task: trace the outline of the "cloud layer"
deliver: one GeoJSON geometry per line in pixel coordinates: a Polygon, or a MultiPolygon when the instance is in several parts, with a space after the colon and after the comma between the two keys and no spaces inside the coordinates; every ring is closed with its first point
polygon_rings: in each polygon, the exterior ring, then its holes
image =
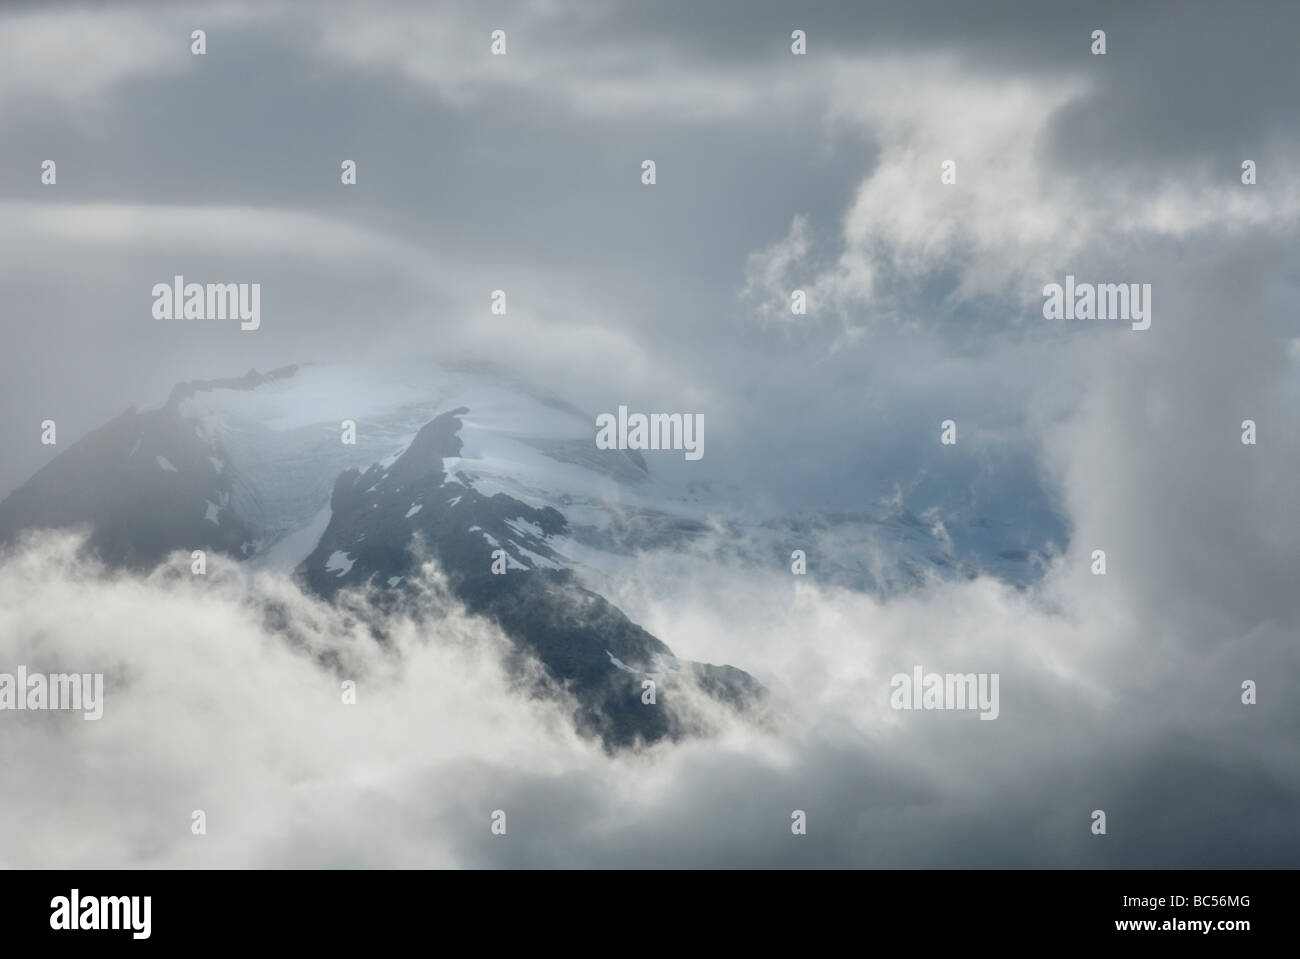
{"type": "Polygon", "coordinates": [[[499,670],[500,637],[451,610],[435,635],[397,621],[388,651],[284,580],[221,568],[201,583],[173,570],[131,579],[84,565],[65,538],[39,540],[0,561],[0,667],[103,669],[111,679],[104,721],[10,714],[0,743],[5,865],[1295,865],[1295,752],[1299,547],[1290,518],[1296,514],[1300,191],[1293,6],[1099,4],[1027,14],[1023,3],[926,3],[890,9],[736,3],[608,7],[551,2],[478,7],[237,5],[12,6],[0,14],[0,197],[4,354],[0,359],[0,495],[123,407],[159,403],[176,381],[334,358],[490,357],[592,411],[629,406],[704,413],[710,449],[695,475],[758,516],[896,506],[932,522],[1009,523],[1054,558],[1038,583],[1019,591],[989,578],[933,582],[885,601],[817,581],[742,560],[724,540],[687,553],[647,553],[599,586],[684,657],[735,663],[769,684],[782,704],[774,729],[729,726],[714,740],[610,759],[571,734],[561,708],[523,699],[499,670]],[[262,330],[153,321],[149,290],[174,276],[263,284],[262,330]],[[1000,719],[889,710],[888,677],[913,667],[1002,674],[1000,719]],[[1065,277],[1153,284],[1153,326],[1042,319],[1041,288],[1065,277]],[[258,612],[270,601],[291,609],[302,647],[287,647],[258,612]],[[356,707],[344,707],[323,656],[364,678],[356,707]],[[40,446],[38,423],[58,420],[60,448],[40,446]],[[189,835],[194,808],[209,812],[210,837],[189,835]],[[509,838],[490,835],[489,813],[509,812],[509,838]],[[509,317],[488,312],[493,289],[509,291],[509,317]],[[1108,810],[1109,836],[1087,833],[1095,808],[1108,810]],[[790,835],[791,810],[809,812],[808,837],[790,835]],[[491,30],[507,30],[509,55],[490,56],[491,30]],[[790,55],[793,28],[808,31],[808,56],[790,55]],[[339,184],[341,160],[358,161],[357,186],[339,184]],[[194,28],[208,30],[208,54],[189,55],[194,28]],[[808,292],[808,316],[790,313],[791,290],[808,292]],[[937,443],[944,419],[957,422],[957,446],[937,443]],[[1107,56],[1088,53],[1096,28],[1108,31],[1107,56]],[[58,185],[39,183],[45,158],[58,161],[58,185]],[[645,158],[659,164],[653,189],[638,182],[645,158]],[[1259,682],[1259,705],[1240,704],[1246,679],[1259,682]],[[1091,575],[1094,549],[1107,551],[1108,575],[1091,575]],[[1258,444],[1240,443],[1245,419],[1257,423],[1258,444]],[[1244,160],[1257,162],[1258,183],[1241,183],[1244,160]]]}

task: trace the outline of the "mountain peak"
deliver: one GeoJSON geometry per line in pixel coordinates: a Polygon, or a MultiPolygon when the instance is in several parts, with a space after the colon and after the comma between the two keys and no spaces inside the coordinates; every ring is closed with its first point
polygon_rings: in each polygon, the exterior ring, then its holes
{"type": "Polygon", "coordinates": [[[221,389],[248,391],[254,390],[267,383],[287,379],[294,376],[300,369],[300,365],[292,364],[272,370],[265,374],[260,374],[254,367],[241,377],[183,381],[172,388],[166,406],[174,406],[198,393],[221,389]]]}

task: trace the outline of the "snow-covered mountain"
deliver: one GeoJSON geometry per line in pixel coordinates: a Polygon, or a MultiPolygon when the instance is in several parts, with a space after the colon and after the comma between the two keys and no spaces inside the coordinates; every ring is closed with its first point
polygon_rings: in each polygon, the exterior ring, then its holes
{"type": "Polygon", "coordinates": [[[638,453],[596,448],[594,417],[502,370],[488,367],[407,366],[405,371],[347,364],[296,367],[177,385],[163,407],[128,411],[68,448],[0,504],[0,542],[31,528],[87,525],[92,548],[110,564],[147,569],[173,550],[214,549],[255,567],[294,572],[313,593],[330,600],[343,588],[369,588],[399,603],[421,556],[434,555],[459,599],[473,612],[490,618],[578,699],[577,725],[616,746],[688,732],[674,710],[641,708],[641,680],[688,683],[737,708],[762,696],[761,686],[738,669],[679,662],[666,644],[637,627],[602,597],[602,587],[640,552],[661,549],[724,550],[741,561],[788,568],[792,549],[803,549],[818,580],[886,592],[938,575],[964,575],[978,569],[1014,581],[1031,576],[1033,553],[1009,548],[994,524],[909,512],[898,503],[875,512],[760,516],[731,495],[714,496],[706,482],[683,484],[661,475],[638,453]],[[978,546],[960,555],[953,536],[978,546]]]}
{"type": "Polygon", "coordinates": [[[424,426],[440,414],[460,407],[460,451],[442,464],[449,475],[485,496],[504,493],[537,510],[551,506],[566,517],[565,533],[546,536],[547,550],[531,557],[505,543],[513,565],[555,564],[599,581],[640,550],[675,547],[715,535],[734,553],[760,563],[788,564],[792,548],[804,549],[820,580],[885,592],[910,586],[927,576],[989,572],[1016,583],[1033,576],[1035,541],[983,517],[966,518],[933,511],[915,515],[900,501],[853,513],[825,513],[810,505],[789,515],[758,515],[727,491],[716,494],[703,481],[685,485],[660,475],[639,453],[596,449],[593,417],[499,369],[422,366],[404,372],[346,365],[292,367],[225,380],[194,381],[177,386],[164,406],[144,412],[130,410],[69,448],[0,504],[0,540],[30,526],[92,525],[97,549],[110,561],[148,566],[172,549],[214,548],[259,566],[292,570],[316,548],[329,523],[334,482],[346,470],[393,464],[424,426]],[[355,444],[342,442],[344,420],[356,423],[355,444]]]}
{"type": "Polygon", "coordinates": [[[576,552],[598,555],[558,506],[589,524],[635,500],[653,481],[637,454],[595,449],[587,416],[497,371],[444,369],[381,385],[352,368],[285,367],[268,373],[178,385],[162,408],[141,413],[131,409],[62,453],[0,505],[0,537],[10,540],[27,528],[89,526],[91,547],[110,564],[147,569],[173,550],[215,549],[254,566],[296,572],[310,591],[330,600],[344,587],[372,587],[388,594],[383,607],[400,601],[413,568],[431,553],[457,597],[473,613],[492,619],[546,674],[537,693],[561,686],[576,702],[577,727],[614,747],[685,735],[697,729],[673,701],[677,690],[691,689],[739,710],[763,696],[762,687],[740,669],[679,661],[668,646],[633,623],[574,574],[576,552]],[[656,708],[645,708],[643,680],[656,681],[656,708]]]}

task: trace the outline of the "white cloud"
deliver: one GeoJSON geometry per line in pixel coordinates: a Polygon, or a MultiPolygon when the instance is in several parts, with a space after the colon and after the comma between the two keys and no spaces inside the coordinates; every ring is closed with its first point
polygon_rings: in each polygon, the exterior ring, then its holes
{"type": "Polygon", "coordinates": [[[367,73],[396,74],[452,105],[470,107],[497,93],[526,93],[551,99],[580,114],[605,119],[640,113],[684,122],[759,117],[804,102],[816,83],[817,71],[772,69],[770,65],[738,62],[724,68],[691,56],[678,43],[619,26],[614,9],[578,3],[520,2],[491,7],[447,6],[434,9],[342,8],[321,24],[315,38],[317,58],[367,73]],[[491,55],[491,34],[499,28],[507,34],[507,54],[491,55]]]}
{"type": "Polygon", "coordinates": [[[358,225],[319,214],[283,209],[221,205],[186,205],[2,201],[0,215],[29,239],[43,237],[65,249],[71,244],[119,249],[125,246],[154,250],[173,250],[180,246],[195,252],[215,251],[263,256],[274,254],[333,260],[341,263],[363,258],[377,258],[417,275],[437,264],[435,256],[419,247],[358,225]]]}
{"type": "Polygon", "coordinates": [[[199,27],[211,31],[264,19],[269,8],[256,4],[225,3],[217,5],[186,4],[109,6],[51,5],[0,12],[0,111],[24,103],[52,102],[70,110],[70,117],[90,119],[122,85],[136,78],[177,74],[197,68],[202,59],[191,54],[191,32],[199,27]]]}
{"type": "Polygon", "coordinates": [[[759,315],[795,287],[805,288],[824,316],[837,316],[847,325],[871,325],[873,318],[915,324],[916,310],[902,308],[918,283],[947,270],[955,274],[952,303],[984,296],[1006,298],[1020,307],[1040,302],[1041,285],[1076,269],[1085,258],[1109,257],[1120,267],[1148,241],[1208,234],[1232,237],[1258,230],[1291,232],[1300,224],[1300,187],[1281,181],[1266,192],[1210,170],[1170,171],[1154,187],[1119,174],[1085,181],[1076,171],[1052,167],[1043,143],[1066,110],[1088,100],[1093,85],[1067,73],[1055,78],[975,73],[948,56],[841,62],[834,69],[828,113],[833,123],[871,138],[881,148],[842,219],[838,257],[828,265],[807,261],[817,241],[802,218],[796,218],[786,238],[749,257],[745,295],[760,302],[759,315]],[[956,184],[941,183],[941,164],[955,162],[956,184]]]}
{"type": "MultiPolygon", "coordinates": [[[[1273,861],[1288,840],[1223,824],[1218,802],[1185,801],[1170,810],[1146,795],[1183,740],[1240,744],[1236,678],[1247,665],[1277,682],[1287,669],[1287,631],[1265,627],[1250,641],[1189,656],[1172,621],[1145,603],[1098,601],[1098,582],[1057,571],[1028,592],[989,580],[941,581],[888,601],[727,560],[726,542],[642,556],[610,589],[611,598],[685,656],[750,668],[776,695],[770,727],[724,722],[717,737],[612,757],[573,734],[563,707],[523,697],[500,667],[501,636],[447,604],[433,629],[386,617],[387,646],[377,645],[355,617],[365,604],[335,609],[302,595],[287,579],[210,562],[208,579],[191,578],[185,556],[150,576],[108,575],[74,558],[75,539],[53,536],[0,560],[0,663],[107,673],[105,718],[94,724],[69,715],[3,713],[1,812],[16,828],[0,845],[0,861],[10,866],[176,866],[971,865],[1178,864],[1199,856],[1188,837],[1213,828],[1244,839],[1229,861],[1273,861]],[[972,713],[895,712],[888,706],[889,678],[916,665],[940,672],[999,672],[1000,717],[983,723],[972,713]],[[1125,840],[1089,846],[1089,812],[1101,805],[1127,818],[1125,840]],[[788,816],[796,807],[810,812],[808,843],[791,842],[788,816]],[[508,838],[490,836],[490,813],[507,810],[508,838]],[[358,681],[357,706],[341,704],[340,678],[358,681]],[[190,835],[190,812],[207,812],[209,837],[190,835]],[[268,607],[288,615],[289,636],[269,627],[268,607]]],[[[1294,794],[1300,787],[1284,758],[1290,720],[1286,710],[1251,714],[1249,762],[1294,794]]],[[[1224,776],[1217,750],[1178,774],[1209,785],[1224,776]]],[[[1117,571],[1104,585],[1118,595],[1140,596],[1147,580],[1117,571]]],[[[1233,808],[1269,817],[1269,793],[1233,808]]],[[[447,603],[434,574],[430,599],[447,603]]]]}

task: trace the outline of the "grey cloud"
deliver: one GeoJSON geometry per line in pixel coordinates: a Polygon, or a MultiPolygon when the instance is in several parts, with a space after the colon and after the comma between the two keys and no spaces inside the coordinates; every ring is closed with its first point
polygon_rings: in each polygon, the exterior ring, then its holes
{"type": "MultiPolygon", "coordinates": [[[[906,509],[1011,523],[1031,546],[1063,551],[1040,584],[1006,594],[985,578],[880,602],[819,584],[799,594],[784,571],[647,554],[613,588],[624,608],[687,655],[727,657],[780,689],[812,717],[775,742],[750,737],[613,767],[552,730],[521,742],[551,763],[518,766],[483,730],[537,720],[480,674],[487,704],[468,724],[490,754],[402,742],[393,715],[370,715],[367,727],[388,750],[380,783],[359,787],[289,728],[266,753],[226,702],[215,706],[238,779],[227,788],[196,764],[152,817],[186,816],[192,786],[239,825],[238,855],[265,848],[265,864],[1286,865],[1296,861],[1295,770],[1288,765],[1300,553],[1294,533],[1297,245],[1295,6],[1284,3],[1048,6],[936,3],[900,5],[736,3],[462,8],[444,15],[421,7],[9,6],[0,33],[42,55],[0,57],[3,355],[0,359],[0,494],[16,487],[53,454],[38,443],[40,419],[58,419],[61,448],[129,405],[159,404],[174,382],[331,358],[481,355],[510,364],[584,408],[699,406],[710,426],[701,473],[736,508],[786,516],[810,509],[874,509],[900,491],[906,509]],[[889,725],[869,685],[918,656],[965,657],[1008,675],[998,723],[889,725]],[[257,334],[150,318],[149,287],[175,274],[263,283],[265,324],[257,334]],[[1043,321],[1039,289],[1065,274],[1154,284],[1152,329],[1043,321]],[[950,198],[912,186],[913,169],[940,189],[931,154],[953,142],[961,192],[950,198]],[[806,222],[806,253],[766,272],[762,252],[783,241],[797,216],[806,222]],[[807,323],[788,316],[789,286],[823,281],[807,323]],[[461,828],[509,807],[511,839],[461,828]],[[511,291],[509,323],[491,325],[486,298],[498,286],[511,291]],[[510,31],[509,64],[487,61],[487,30],[510,31]],[[1261,705],[1241,707],[1236,690],[1242,678],[1260,680],[1261,705]],[[209,29],[208,57],[188,56],[190,25],[209,29]],[[807,842],[789,836],[790,809],[810,811],[807,842]],[[1110,812],[1111,836],[1087,835],[1088,812],[1110,812]],[[958,420],[959,446],[938,447],[938,423],[958,420]],[[1087,54],[1091,29],[1108,30],[1107,57],[1087,54]],[[240,803],[241,784],[267,803],[261,820],[240,803]],[[795,26],[810,34],[806,60],[788,54],[795,26]],[[58,186],[39,184],[39,160],[59,161],[58,186]],[[1239,162],[1258,160],[1259,186],[1240,186],[1239,162]],[[337,183],[343,158],[360,164],[355,189],[337,183]],[[636,180],[644,157],[660,164],[653,190],[636,180]],[[1112,571],[1091,577],[1088,556],[1102,546],[1112,571]],[[1239,444],[1243,418],[1259,422],[1259,445],[1239,444]],[[421,801],[446,775],[460,791],[421,801]],[[845,271],[860,262],[874,269],[870,286],[845,271]]],[[[230,862],[158,837],[156,821],[126,813],[145,788],[120,776],[108,797],[68,797],[69,770],[10,748],[11,758],[44,777],[58,822],[127,820],[95,853],[106,863],[230,862]]],[[[126,657],[145,657],[162,647],[136,634],[132,603],[176,600],[159,584],[96,584],[126,657]]],[[[20,614],[80,650],[86,625],[50,611],[77,605],[57,581],[24,598],[12,558],[3,567],[20,614]]],[[[148,765],[122,760],[145,787],[163,787],[161,768],[191,750],[144,732],[148,765]]],[[[274,667],[312,690],[324,681],[299,663],[277,659],[274,667]]],[[[10,792],[4,802],[17,821],[31,822],[30,802],[10,792]]],[[[214,605],[213,616],[238,616],[238,590],[214,605]]],[[[20,742],[75,747],[25,728],[20,742]]],[[[9,847],[0,860],[17,865],[36,847],[9,847]]],[[[169,706],[145,695],[135,718],[169,706]]],[[[274,710],[255,700],[250,709],[274,728],[274,710]]],[[[360,731],[330,727],[357,751],[360,731]]]]}

